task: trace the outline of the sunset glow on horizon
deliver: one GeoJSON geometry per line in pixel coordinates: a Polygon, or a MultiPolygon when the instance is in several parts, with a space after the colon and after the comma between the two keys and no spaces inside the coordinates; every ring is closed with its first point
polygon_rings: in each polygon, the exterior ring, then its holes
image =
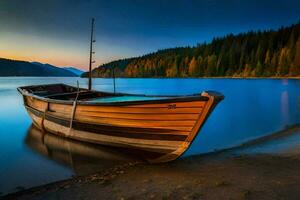
{"type": "MultiPolygon", "coordinates": [[[[13,34],[7,34],[4,41],[1,41],[0,52],[1,52],[0,57],[2,58],[25,61],[46,63],[60,67],[66,67],[70,66],[75,67],[82,70],[87,71],[88,67],[89,59],[89,41],[86,39],[85,43],[79,41],[71,40],[60,40],[50,39],[46,37],[37,37],[30,35],[20,35],[11,33],[13,34]]],[[[101,52],[102,50],[98,48],[97,54],[106,55],[105,57],[101,56],[97,56],[95,60],[96,62],[95,66],[112,61],[123,57],[116,55],[111,56],[105,52],[101,52]]]]}
{"type": "Polygon", "coordinates": [[[264,0],[259,3],[249,0],[243,1],[243,3],[233,0],[226,1],[208,0],[191,2],[182,0],[172,1],[168,0],[138,1],[134,0],[116,1],[92,0],[88,1],[48,0],[43,1],[31,0],[21,3],[17,0],[3,1],[0,4],[0,57],[11,59],[47,63],[57,66],[74,66],[85,71],[88,69],[89,57],[90,21],[93,16],[96,20],[96,27],[95,62],[94,67],[118,59],[139,56],[161,49],[182,46],[194,45],[207,41],[211,41],[213,37],[220,37],[232,33],[237,33],[254,30],[276,29],[283,25],[288,25],[299,22],[300,4],[297,0],[279,1],[264,0]]]}

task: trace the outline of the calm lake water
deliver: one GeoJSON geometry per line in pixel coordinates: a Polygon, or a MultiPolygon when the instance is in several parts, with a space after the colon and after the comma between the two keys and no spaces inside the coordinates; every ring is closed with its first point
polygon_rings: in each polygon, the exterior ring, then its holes
{"type": "MultiPolygon", "coordinates": [[[[244,142],[282,130],[288,126],[300,124],[300,80],[272,79],[154,79],[116,79],[117,91],[121,92],[141,94],[164,94],[173,95],[198,93],[205,90],[215,90],[225,94],[225,99],[216,108],[189,149],[183,156],[187,156],[209,152],[238,145],[244,142]]],[[[136,158],[112,148],[107,148],[95,145],[91,145],[73,141],[69,141],[49,134],[43,134],[31,126],[31,121],[23,106],[22,98],[15,89],[19,86],[62,82],[68,84],[75,85],[78,79],[81,87],[87,86],[87,79],[73,78],[0,78],[0,190],[1,194],[17,191],[22,189],[68,178],[75,175],[82,175],[102,170],[108,167],[128,161],[136,158]]],[[[94,89],[105,91],[113,91],[112,79],[94,79],[94,89]]],[[[300,140],[300,137],[295,137],[284,145],[300,140]]],[[[268,151],[276,151],[274,144],[268,151]]]]}

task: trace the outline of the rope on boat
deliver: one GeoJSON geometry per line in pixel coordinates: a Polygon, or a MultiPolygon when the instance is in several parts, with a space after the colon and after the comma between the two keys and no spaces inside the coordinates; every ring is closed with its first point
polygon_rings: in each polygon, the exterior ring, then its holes
{"type": "Polygon", "coordinates": [[[79,83],[77,80],[77,94],[75,100],[74,99],[72,110],[70,122],[69,132],[70,132],[72,128],[73,122],[75,115],[76,108],[77,104],[77,102],[79,95],[79,90],[80,92],[79,87],[79,83]]]}
{"type": "Polygon", "coordinates": [[[46,113],[49,109],[49,102],[47,102],[47,105],[43,113],[43,115],[41,123],[42,130],[45,132],[46,130],[44,125],[44,121],[46,117],[46,113]]]}

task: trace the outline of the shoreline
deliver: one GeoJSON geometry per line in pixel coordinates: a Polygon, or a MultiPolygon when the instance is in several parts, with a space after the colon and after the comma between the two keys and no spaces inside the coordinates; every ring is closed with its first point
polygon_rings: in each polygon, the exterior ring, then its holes
{"type": "Polygon", "coordinates": [[[210,153],[185,157],[179,159],[169,163],[151,164],[141,161],[130,161],[107,169],[101,172],[83,176],[76,176],[72,178],[43,185],[0,196],[0,199],[51,199],[55,198],[68,199],[161,199],[262,199],[260,198],[269,199],[300,199],[300,153],[289,152],[273,154],[265,153],[251,153],[242,151],[248,148],[253,149],[262,145],[268,146],[268,142],[281,141],[289,137],[300,133],[300,125],[295,125],[266,136],[249,141],[238,146],[210,153]]]}
{"type": "Polygon", "coordinates": [[[6,195],[1,198],[6,199],[53,199],[54,197],[58,199],[200,199],[277,199],[281,198],[286,199],[298,199],[300,196],[300,174],[299,170],[300,164],[300,156],[278,156],[262,154],[250,155],[234,155],[222,152],[217,155],[195,156],[181,159],[175,162],[156,165],[151,165],[144,163],[132,163],[113,168],[105,172],[79,177],[53,183],[6,195]]]}

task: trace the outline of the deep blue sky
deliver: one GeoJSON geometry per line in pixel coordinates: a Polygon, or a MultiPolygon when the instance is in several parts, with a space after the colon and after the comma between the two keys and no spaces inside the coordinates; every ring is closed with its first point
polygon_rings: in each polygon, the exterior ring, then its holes
{"type": "Polygon", "coordinates": [[[42,61],[57,65],[73,65],[87,70],[88,58],[88,45],[91,17],[96,17],[96,61],[98,65],[115,59],[141,55],[164,48],[192,45],[206,41],[210,41],[213,37],[222,36],[231,33],[238,33],[250,30],[275,29],[281,26],[286,26],[300,21],[300,0],[294,0],[214,0],[136,0],[37,0],[0,0],[0,57],[8,57],[17,59],[42,61]]]}

